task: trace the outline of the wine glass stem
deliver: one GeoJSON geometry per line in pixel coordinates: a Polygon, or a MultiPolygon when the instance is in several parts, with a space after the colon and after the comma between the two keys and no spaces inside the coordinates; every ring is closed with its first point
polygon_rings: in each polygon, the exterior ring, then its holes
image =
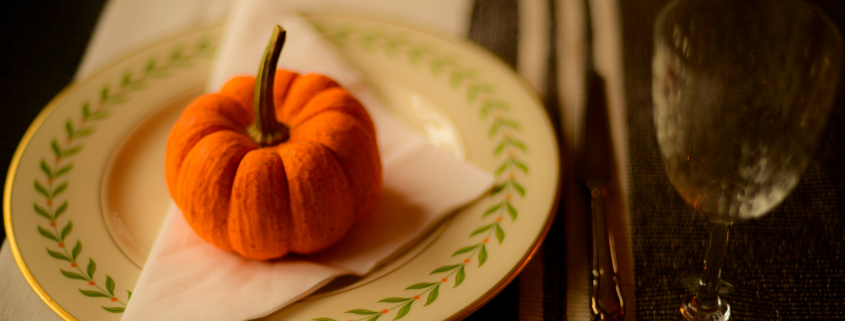
{"type": "Polygon", "coordinates": [[[729,235],[729,228],[731,222],[710,221],[710,237],[705,257],[705,265],[696,296],[696,300],[700,307],[708,310],[720,305],[719,290],[721,280],[720,275],[726,254],[729,235]]]}

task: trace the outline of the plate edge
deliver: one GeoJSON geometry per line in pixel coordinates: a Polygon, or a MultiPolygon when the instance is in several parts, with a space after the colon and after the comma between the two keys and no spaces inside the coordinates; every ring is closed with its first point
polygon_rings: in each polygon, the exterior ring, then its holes
{"type": "MultiPolygon", "coordinates": [[[[479,298],[468,305],[451,316],[446,320],[459,320],[464,319],[487,303],[507,286],[511,284],[514,280],[530,262],[533,257],[539,250],[548,235],[560,209],[564,181],[561,166],[558,164],[558,182],[555,193],[556,197],[545,222],[543,229],[533,242],[531,250],[526,252],[519,261],[520,263],[512,268],[501,280],[479,298]]],[[[558,148],[558,153],[559,160],[561,152],[558,148]]]]}
{"type": "Polygon", "coordinates": [[[3,218],[8,242],[18,269],[32,289],[48,307],[65,320],[74,321],[79,321],[65,310],[47,294],[43,287],[37,282],[24,261],[17,242],[12,225],[11,208],[11,191],[15,182],[14,178],[24,150],[28,147],[31,139],[44,122],[72,92],[92,79],[106,72],[120,63],[127,60],[141,52],[155,47],[166,42],[196,33],[225,26],[225,21],[218,21],[213,23],[172,32],[156,41],[139,46],[119,57],[106,63],[83,79],[75,79],[57,93],[39,113],[32,122],[25,132],[16,149],[11,160],[4,187],[3,204],[3,218]]]}
{"type": "Polygon", "coordinates": [[[4,187],[3,203],[4,223],[8,242],[18,269],[32,289],[47,306],[65,320],[77,320],[53,300],[40,285],[28,268],[24,261],[16,240],[12,224],[11,207],[11,195],[15,177],[22,155],[35,133],[41,126],[48,116],[50,116],[53,112],[82,82],[73,81],[56,95],[36,117],[26,131],[16,149],[8,170],[4,187]]]}
{"type": "Polygon", "coordinates": [[[335,17],[361,20],[404,27],[463,47],[471,47],[476,53],[491,59],[491,63],[504,69],[529,97],[540,107],[540,111],[546,116],[542,118],[550,130],[553,143],[556,147],[557,171],[555,198],[542,230],[532,242],[531,246],[518,261],[516,265],[501,278],[496,284],[474,301],[445,319],[447,320],[460,320],[469,316],[488,302],[512,282],[527,265],[539,250],[550,230],[559,211],[565,182],[564,166],[561,165],[564,156],[561,150],[561,139],[555,131],[554,123],[543,101],[523,76],[497,56],[479,44],[465,38],[451,36],[422,27],[394,21],[386,20],[365,15],[345,15],[334,13],[304,13],[305,18],[335,17]]]}

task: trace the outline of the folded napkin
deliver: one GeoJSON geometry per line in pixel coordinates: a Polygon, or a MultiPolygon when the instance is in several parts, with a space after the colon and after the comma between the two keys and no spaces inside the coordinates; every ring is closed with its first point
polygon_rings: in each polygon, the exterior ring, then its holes
{"type": "Polygon", "coordinates": [[[265,316],[311,293],[341,274],[364,275],[384,260],[413,243],[445,216],[478,197],[493,184],[492,175],[427,143],[423,137],[410,131],[394,118],[362,82],[362,75],[333,53],[332,47],[302,18],[279,9],[267,0],[244,1],[234,7],[207,89],[216,92],[226,80],[236,75],[256,73],[264,48],[273,26],[280,23],[287,31],[287,40],[278,67],[305,73],[316,72],[331,76],[362,101],[370,113],[376,126],[383,168],[384,189],[375,213],[352,229],[349,234],[336,245],[315,255],[288,257],[270,263],[246,259],[234,253],[221,250],[200,239],[190,228],[177,207],[172,205],[145,265],[132,297],[123,316],[124,320],[243,320],[265,316]]]}

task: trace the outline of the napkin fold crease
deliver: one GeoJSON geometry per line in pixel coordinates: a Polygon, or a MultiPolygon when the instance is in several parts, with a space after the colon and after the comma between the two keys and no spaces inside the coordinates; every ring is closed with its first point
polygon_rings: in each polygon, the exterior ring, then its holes
{"type": "Polygon", "coordinates": [[[364,275],[417,240],[448,215],[477,198],[492,186],[494,176],[427,143],[424,137],[411,131],[393,116],[363,82],[361,73],[342,60],[306,20],[292,12],[284,12],[268,1],[241,1],[234,7],[207,87],[208,91],[218,91],[225,81],[236,75],[254,75],[273,24],[280,24],[288,31],[288,37],[278,67],[305,73],[316,72],[331,76],[360,100],[367,108],[376,126],[383,169],[383,192],[374,214],[358,224],[335,246],[311,256],[291,256],[268,262],[249,260],[206,243],[191,230],[177,206],[173,205],[168,213],[123,316],[123,320],[238,320],[260,318],[278,310],[312,293],[338,276],[346,274],[364,275]]]}

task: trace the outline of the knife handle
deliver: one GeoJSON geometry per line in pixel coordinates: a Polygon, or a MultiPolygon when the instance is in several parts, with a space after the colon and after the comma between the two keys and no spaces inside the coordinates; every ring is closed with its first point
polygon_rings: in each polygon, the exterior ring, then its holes
{"type": "Polygon", "coordinates": [[[614,239],[613,234],[608,228],[606,214],[606,198],[610,196],[610,190],[606,182],[593,180],[587,183],[590,192],[591,222],[591,275],[590,279],[591,303],[592,312],[594,320],[623,320],[625,309],[619,280],[614,239]]]}

